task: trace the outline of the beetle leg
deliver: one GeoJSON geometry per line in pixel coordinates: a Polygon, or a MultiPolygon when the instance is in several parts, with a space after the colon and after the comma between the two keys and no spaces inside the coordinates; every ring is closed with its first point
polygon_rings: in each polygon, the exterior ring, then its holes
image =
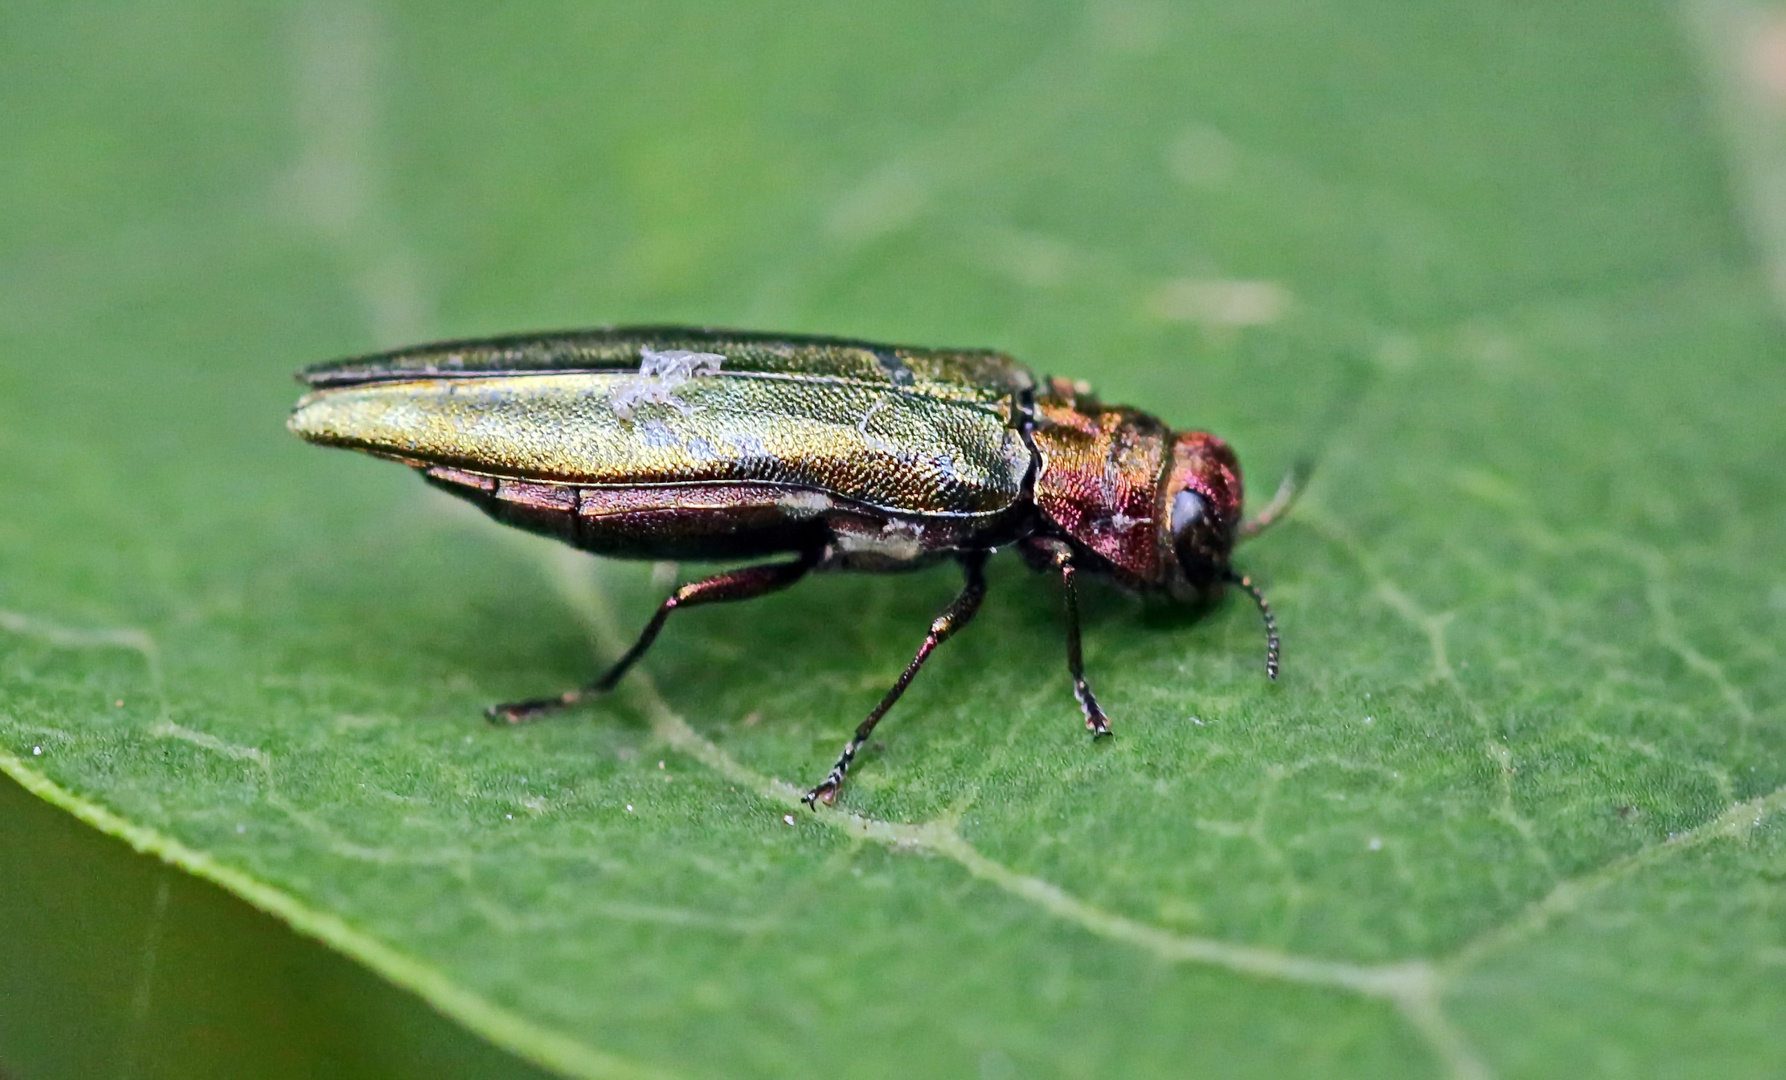
{"type": "Polygon", "coordinates": [[[924,641],[907,667],[879,703],[858,726],[844,747],[838,760],[823,782],[803,796],[803,802],[815,808],[817,802],[833,804],[853,758],[868,739],[878,722],[897,701],[937,646],[970,621],[977,612],[986,592],[984,569],[986,552],[963,553],[960,558],[966,580],[961,591],[941,615],[934,620],[924,641]]]}
{"type": "Polygon", "coordinates": [[[739,568],[682,586],[664,600],[632,646],[600,678],[585,686],[567,691],[556,696],[493,706],[485,712],[490,720],[514,723],[528,721],[610,691],[650,647],[673,611],[698,605],[752,599],[790,586],[804,576],[817,562],[817,555],[804,555],[796,561],[739,568]]]}
{"type": "Polygon", "coordinates": [[[1080,623],[1075,574],[1071,550],[1066,544],[1050,547],[1051,560],[1061,579],[1067,625],[1067,647],[1069,671],[1072,679],[1074,695],[1082,710],[1087,728],[1095,738],[1110,734],[1108,718],[1099,705],[1084,676],[1083,666],[1080,623]]]}
{"type": "Polygon", "coordinates": [[[1073,548],[1057,538],[1037,537],[1025,541],[1026,550],[1041,557],[1031,563],[1038,568],[1051,567],[1061,578],[1067,627],[1067,657],[1074,695],[1082,710],[1088,730],[1097,738],[1110,734],[1109,721],[1086,682],[1083,671],[1080,623],[1076,584],[1076,568],[1073,563],[1073,548]]]}

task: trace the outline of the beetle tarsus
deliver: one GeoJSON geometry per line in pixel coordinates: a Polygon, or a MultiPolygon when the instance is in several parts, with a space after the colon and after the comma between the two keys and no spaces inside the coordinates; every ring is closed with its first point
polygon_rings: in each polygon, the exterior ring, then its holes
{"type": "Polygon", "coordinates": [[[1083,712],[1087,729],[1096,739],[1111,735],[1108,718],[1095,699],[1082,677],[1074,680],[1074,692],[1083,712]]]}
{"type": "Polygon", "coordinates": [[[532,721],[581,702],[595,688],[591,687],[568,691],[554,697],[499,704],[485,709],[485,717],[494,723],[507,724],[519,724],[532,721]]]}
{"type": "Polygon", "coordinates": [[[834,806],[843,776],[834,769],[832,774],[823,782],[802,796],[802,802],[816,812],[818,803],[822,802],[827,806],[834,806]]]}
{"type": "Polygon", "coordinates": [[[520,724],[536,719],[564,707],[562,701],[557,698],[498,704],[485,710],[485,717],[493,723],[502,724],[520,724]]]}

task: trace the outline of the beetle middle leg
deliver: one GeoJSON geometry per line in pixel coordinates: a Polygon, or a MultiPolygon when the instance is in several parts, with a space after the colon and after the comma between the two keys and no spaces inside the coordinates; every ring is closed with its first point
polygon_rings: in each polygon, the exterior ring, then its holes
{"type": "Polygon", "coordinates": [[[937,646],[973,619],[985,595],[987,585],[983,574],[987,553],[975,551],[962,554],[960,558],[966,580],[961,591],[941,615],[934,620],[924,641],[907,667],[879,703],[858,726],[844,747],[838,760],[824,781],[803,796],[803,802],[816,809],[817,801],[833,804],[853,758],[865,743],[880,720],[898,700],[937,646]]]}
{"type": "Polygon", "coordinates": [[[660,632],[671,613],[682,608],[706,604],[747,600],[786,588],[801,579],[817,562],[817,554],[806,554],[791,562],[765,564],[735,569],[680,587],[662,602],[633,645],[600,678],[586,685],[555,696],[493,706],[485,712],[492,721],[514,723],[524,722],[579,703],[588,698],[610,692],[625,674],[646,652],[660,632]]]}

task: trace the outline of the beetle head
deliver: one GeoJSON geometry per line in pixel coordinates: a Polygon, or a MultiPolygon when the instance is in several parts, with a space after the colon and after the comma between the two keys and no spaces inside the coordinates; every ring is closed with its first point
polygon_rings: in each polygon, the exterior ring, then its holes
{"type": "Polygon", "coordinates": [[[1220,439],[1205,432],[1183,432],[1175,435],[1165,489],[1162,540],[1171,553],[1167,587],[1176,599],[1195,602],[1208,600],[1232,573],[1228,564],[1240,524],[1243,493],[1239,464],[1231,449],[1220,439]]]}

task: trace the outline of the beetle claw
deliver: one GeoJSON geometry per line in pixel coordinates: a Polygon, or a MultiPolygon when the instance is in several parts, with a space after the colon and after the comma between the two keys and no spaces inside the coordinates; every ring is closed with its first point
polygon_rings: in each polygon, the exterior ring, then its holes
{"type": "Polygon", "coordinates": [[[514,725],[530,721],[563,706],[563,702],[558,698],[499,704],[485,710],[485,717],[493,723],[514,725]]]}
{"type": "Polygon", "coordinates": [[[590,689],[573,689],[554,697],[499,704],[485,709],[485,717],[494,723],[514,725],[532,721],[562,709],[577,705],[590,693],[590,689]]]}
{"type": "Polygon", "coordinates": [[[816,812],[818,803],[823,802],[827,807],[835,805],[839,787],[836,781],[829,778],[802,796],[802,802],[816,812]]]}

